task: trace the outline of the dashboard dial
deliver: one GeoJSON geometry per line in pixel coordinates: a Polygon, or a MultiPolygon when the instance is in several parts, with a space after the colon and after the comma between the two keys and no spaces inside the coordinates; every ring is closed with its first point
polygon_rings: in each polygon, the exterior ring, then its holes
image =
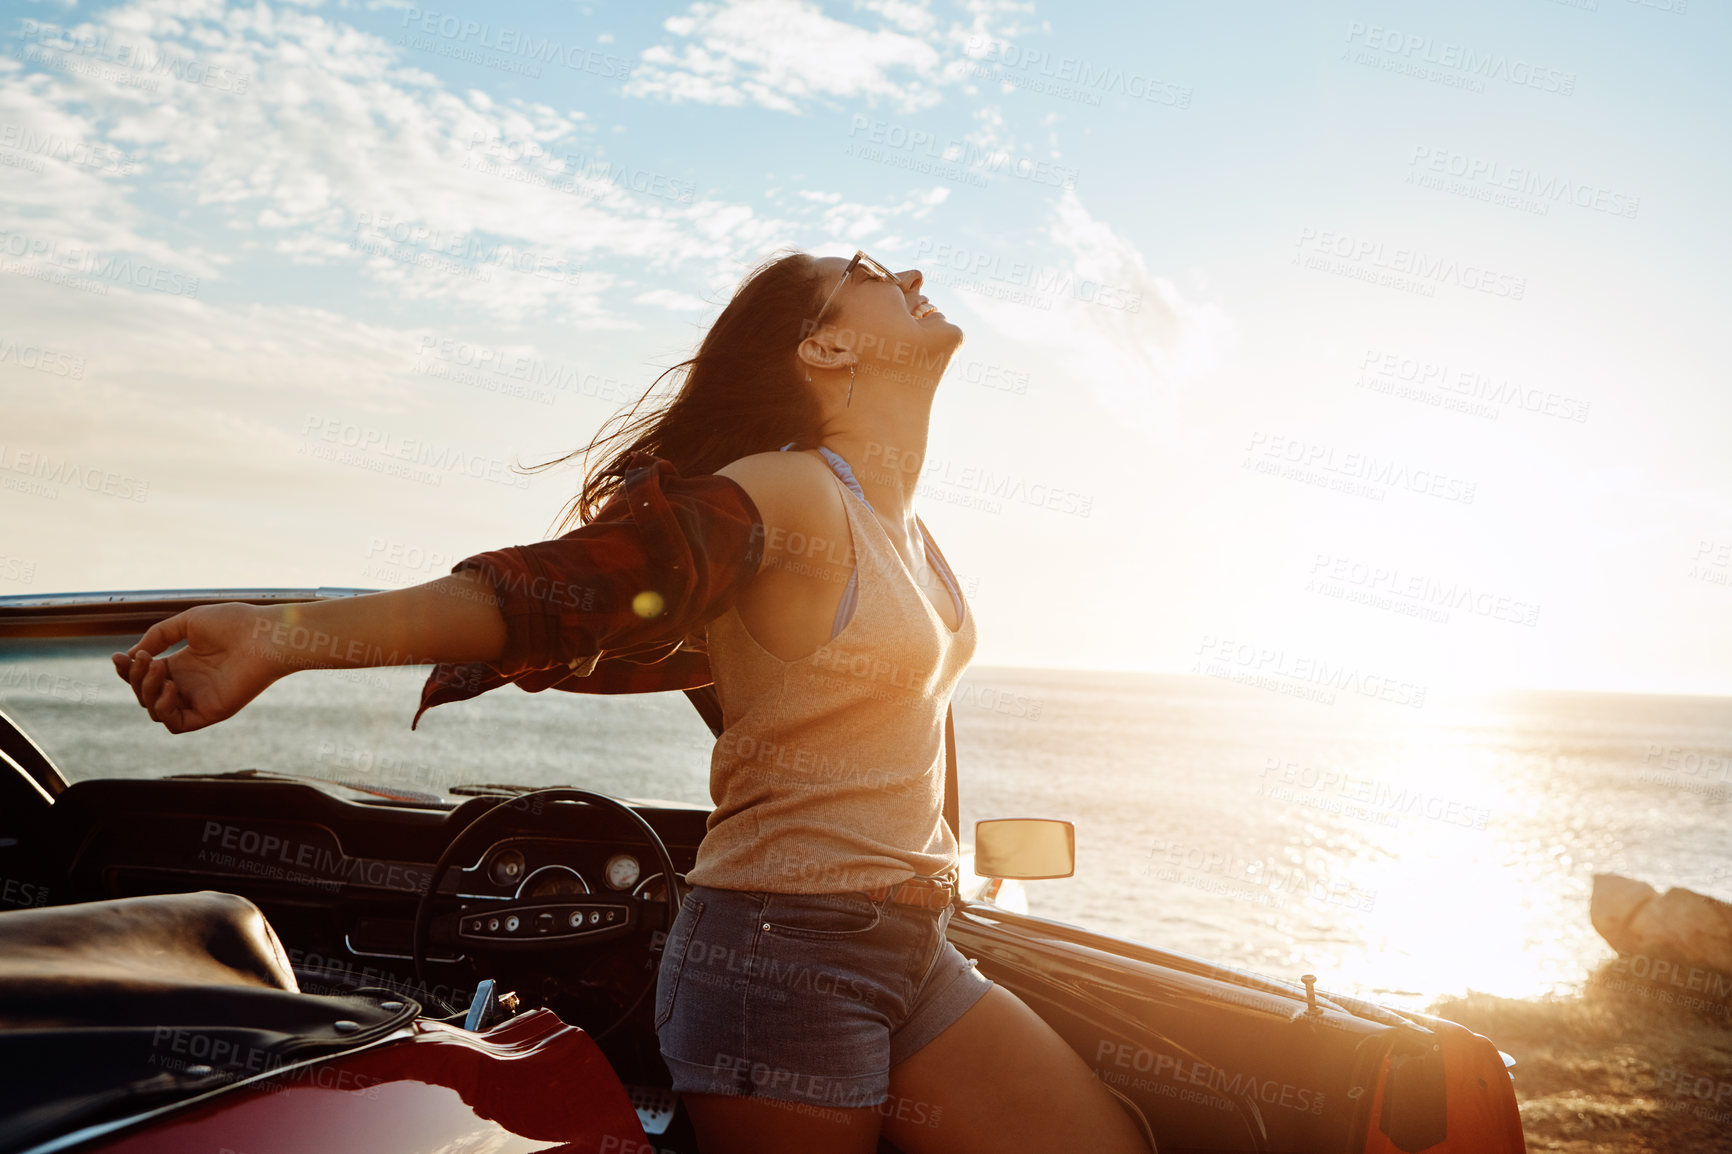
{"type": "Polygon", "coordinates": [[[591,891],[586,882],[575,870],[563,865],[547,865],[536,870],[524,879],[515,896],[521,899],[529,898],[562,897],[587,894],[591,891]]]}
{"type": "Polygon", "coordinates": [[[629,854],[617,854],[607,861],[605,869],[607,884],[612,888],[618,890],[626,890],[635,886],[641,876],[641,867],[638,859],[629,854]]]}
{"type": "Polygon", "coordinates": [[[507,888],[514,887],[523,880],[526,868],[526,861],[524,856],[519,850],[506,848],[500,851],[493,856],[488,868],[488,874],[493,884],[507,888]]]}

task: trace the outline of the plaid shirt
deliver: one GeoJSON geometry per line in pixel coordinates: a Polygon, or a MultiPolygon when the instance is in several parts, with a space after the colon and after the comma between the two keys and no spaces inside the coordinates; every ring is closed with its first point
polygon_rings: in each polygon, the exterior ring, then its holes
{"type": "Polygon", "coordinates": [[[765,530],[755,505],[737,482],[715,474],[681,478],[671,462],[637,450],[611,472],[623,473],[624,484],[589,523],[556,539],[477,554],[458,563],[452,573],[475,569],[492,583],[507,630],[505,653],[493,663],[438,664],[426,681],[411,729],[430,706],[471,698],[510,682],[531,693],[547,689],[608,694],[698,689],[713,682],[705,646],[705,625],[726,610],[759,572],[765,530]]]}

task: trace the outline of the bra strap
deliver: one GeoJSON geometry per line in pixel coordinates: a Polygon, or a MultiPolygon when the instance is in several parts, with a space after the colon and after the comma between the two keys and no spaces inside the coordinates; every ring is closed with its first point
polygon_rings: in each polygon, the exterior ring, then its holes
{"type": "MultiPolygon", "coordinates": [[[[856,565],[843,592],[834,617],[831,638],[832,640],[841,633],[851,619],[856,607],[858,596],[858,566],[856,565]]],[[[833,470],[863,502],[870,506],[851,470],[839,455],[828,449],[820,446],[820,451],[833,470]]],[[[792,441],[781,447],[781,451],[786,451],[796,443],[792,441]]]]}
{"type": "MultiPolygon", "coordinates": [[[[965,610],[958,582],[922,521],[917,518],[926,550],[928,562],[936,569],[951,595],[960,622],[965,610]]],[[[850,466],[840,455],[827,447],[818,446],[818,450],[837,475],[868,508],[872,508],[850,466]]],[[[838,635],[851,617],[857,597],[858,568],[851,577],[838,607],[831,639],[838,635]]],[[[785,452],[797,442],[790,441],[779,450],[785,452]]]]}

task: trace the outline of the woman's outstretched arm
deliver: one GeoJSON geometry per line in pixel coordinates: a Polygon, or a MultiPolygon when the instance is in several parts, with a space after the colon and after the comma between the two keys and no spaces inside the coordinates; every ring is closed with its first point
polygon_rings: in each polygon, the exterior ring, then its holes
{"type": "Polygon", "coordinates": [[[321,601],[272,606],[229,604],[195,607],[156,624],[127,652],[112,655],[118,675],[128,682],[149,716],[175,734],[203,728],[232,716],[276,680],[300,669],[495,661],[506,649],[507,629],[493,587],[470,569],[405,589],[321,601]],[[166,657],[158,656],[183,640],[186,647],[166,657]]]}
{"type": "MultiPolygon", "coordinates": [[[[573,675],[588,676],[608,657],[632,671],[670,657],[754,579],[760,568],[767,530],[745,485],[719,473],[681,477],[671,462],[640,451],[613,468],[624,476],[622,487],[591,521],[559,538],[480,553],[458,563],[452,575],[402,590],[286,606],[214,605],[196,607],[153,626],[129,652],[114,654],[115,668],[153,719],[175,733],[199,729],[230,717],[276,680],[298,669],[433,664],[416,718],[431,705],[464,699],[514,681],[533,691],[573,675]],[[186,648],[159,656],[182,640],[186,648]]],[[[688,679],[699,675],[688,660],[673,672],[688,679]]]]}

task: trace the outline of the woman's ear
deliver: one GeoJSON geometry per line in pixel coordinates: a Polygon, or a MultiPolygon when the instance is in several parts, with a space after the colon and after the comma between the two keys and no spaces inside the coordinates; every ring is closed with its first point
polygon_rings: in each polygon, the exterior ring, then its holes
{"type": "Polygon", "coordinates": [[[796,370],[808,384],[812,381],[811,372],[812,365],[810,351],[808,347],[812,342],[812,338],[805,338],[797,345],[795,353],[796,370]]]}
{"type": "Polygon", "coordinates": [[[847,350],[813,336],[808,336],[797,345],[796,356],[808,381],[812,368],[823,369],[840,368],[851,362],[845,355],[847,350]]]}

